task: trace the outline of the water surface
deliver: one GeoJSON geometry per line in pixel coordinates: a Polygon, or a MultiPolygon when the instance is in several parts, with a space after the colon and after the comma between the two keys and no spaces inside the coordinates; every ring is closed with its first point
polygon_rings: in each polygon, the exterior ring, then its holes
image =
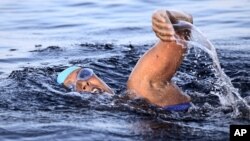
{"type": "Polygon", "coordinates": [[[229,140],[229,124],[250,124],[249,115],[244,115],[244,108],[241,104],[237,105],[242,114],[235,117],[231,107],[222,106],[218,98],[211,93],[216,92],[213,88],[214,75],[211,69],[211,59],[201,50],[191,49],[177,73],[174,80],[182,89],[192,97],[194,106],[188,113],[170,113],[148,104],[142,100],[129,100],[125,95],[125,84],[132,69],[141,55],[155,43],[157,39],[151,29],[151,14],[156,9],[164,8],[181,10],[191,13],[194,18],[194,23],[212,42],[217,49],[220,62],[226,74],[230,77],[235,88],[238,88],[240,95],[250,103],[250,61],[249,52],[250,35],[249,26],[250,2],[246,0],[235,1],[231,0],[206,0],[200,1],[192,0],[170,1],[136,0],[125,0],[117,1],[107,0],[103,1],[91,0],[73,0],[69,1],[63,0],[26,0],[21,2],[16,0],[9,1],[3,0],[0,4],[0,42],[0,140],[101,140],[164,140],[168,139],[177,140],[229,140]],[[115,90],[117,96],[111,97],[104,95],[81,95],[69,92],[55,83],[56,74],[71,65],[78,65],[93,68],[97,74],[115,90]]]}

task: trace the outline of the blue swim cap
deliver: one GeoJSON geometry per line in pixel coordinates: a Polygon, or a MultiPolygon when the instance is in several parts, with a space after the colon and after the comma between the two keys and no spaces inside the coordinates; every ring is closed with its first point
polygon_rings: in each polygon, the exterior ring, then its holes
{"type": "Polygon", "coordinates": [[[71,66],[73,67],[70,67],[66,69],[60,73],[58,75],[57,79],[57,83],[62,84],[63,84],[67,77],[74,71],[78,69],[80,69],[80,67],[75,66],[71,66]]]}

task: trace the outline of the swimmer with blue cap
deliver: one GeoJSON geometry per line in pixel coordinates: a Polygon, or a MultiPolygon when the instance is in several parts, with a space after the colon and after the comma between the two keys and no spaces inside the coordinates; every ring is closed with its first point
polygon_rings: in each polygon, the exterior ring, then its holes
{"type": "Polygon", "coordinates": [[[62,84],[66,87],[75,90],[73,91],[82,92],[101,93],[106,92],[110,94],[114,94],[114,93],[108,85],[103,81],[94,73],[92,69],[88,68],[81,68],[76,66],[72,66],[59,73],[57,79],[57,83],[62,84]]]}
{"type": "MultiPolygon", "coordinates": [[[[185,40],[188,40],[191,32],[190,28],[193,21],[192,16],[188,14],[183,12],[164,10],[158,10],[154,12],[152,19],[152,28],[156,35],[160,40],[141,57],[132,71],[128,79],[127,84],[128,94],[130,98],[143,98],[150,103],[158,106],[168,111],[180,111],[187,110],[191,106],[190,102],[191,98],[187,95],[176,85],[171,80],[174,75],[182,62],[185,55],[187,49],[185,40]],[[178,28],[174,25],[178,25],[179,24],[178,28]]],[[[57,82],[67,87],[79,92],[83,91],[86,92],[97,93],[101,93],[105,92],[111,94],[115,94],[110,87],[96,75],[92,69],[73,66],[66,69],[58,75],[57,82]]]]}

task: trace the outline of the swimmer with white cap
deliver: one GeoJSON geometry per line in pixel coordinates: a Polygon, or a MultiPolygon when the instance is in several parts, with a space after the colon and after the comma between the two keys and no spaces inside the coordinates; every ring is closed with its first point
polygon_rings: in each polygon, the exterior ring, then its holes
{"type": "MultiPolygon", "coordinates": [[[[187,48],[185,42],[181,44],[176,42],[182,40],[188,40],[190,31],[184,30],[179,30],[175,29],[173,25],[178,23],[180,21],[184,21],[189,22],[191,25],[193,21],[192,16],[183,12],[158,10],[153,13],[152,18],[152,28],[156,35],[160,40],[141,57],[134,68],[129,77],[127,84],[128,93],[131,98],[136,98],[140,97],[146,99],[150,103],[159,106],[166,110],[171,111],[180,111],[187,110],[191,106],[190,103],[191,100],[189,96],[182,92],[180,88],[171,81],[172,78],[182,62],[187,48]]],[[[74,67],[70,67],[65,70],[58,75],[57,82],[69,88],[73,88],[75,91],[82,92],[100,93],[105,92],[110,94],[114,94],[111,88],[94,73],[92,69],[86,68],[74,67]]]]}

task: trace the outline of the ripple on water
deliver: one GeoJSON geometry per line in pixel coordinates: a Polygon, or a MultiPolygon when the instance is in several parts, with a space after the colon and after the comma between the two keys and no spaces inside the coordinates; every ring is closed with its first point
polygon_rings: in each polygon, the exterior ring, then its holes
{"type": "MultiPolygon", "coordinates": [[[[56,136],[66,130],[72,130],[72,134],[77,134],[76,130],[82,133],[88,130],[105,134],[104,129],[113,123],[108,122],[103,124],[100,130],[93,128],[89,129],[86,124],[93,124],[94,120],[99,120],[100,117],[103,121],[111,121],[111,119],[117,124],[123,122],[130,127],[119,127],[110,131],[116,133],[116,137],[125,136],[129,139],[148,137],[152,134],[152,139],[157,139],[162,132],[164,137],[174,139],[181,139],[181,136],[174,136],[180,132],[187,135],[191,138],[202,138],[206,139],[212,136],[219,139],[229,139],[226,135],[228,133],[226,125],[234,121],[230,119],[232,112],[231,107],[220,107],[219,99],[211,94],[214,77],[210,69],[211,61],[204,53],[199,52],[199,56],[196,55],[197,51],[191,50],[185,59],[175,78],[178,85],[192,97],[194,105],[188,112],[180,113],[170,113],[149,104],[145,101],[140,99],[132,100],[125,95],[125,84],[129,74],[141,54],[152,45],[140,45],[90,44],[89,43],[78,45],[78,48],[72,48],[72,51],[79,48],[83,51],[90,51],[101,50],[119,53],[121,55],[106,58],[80,59],[80,57],[77,62],[70,58],[67,60],[75,65],[92,67],[102,79],[115,89],[117,95],[113,97],[105,95],[97,95],[72,93],[58,85],[55,81],[56,75],[69,65],[55,65],[48,67],[26,67],[21,70],[13,71],[8,78],[9,83],[4,82],[6,79],[1,79],[0,97],[1,101],[0,108],[9,111],[1,119],[13,123],[17,123],[27,124],[28,120],[33,126],[37,125],[37,137],[43,139],[43,131],[48,131],[47,137],[56,136]],[[26,117],[14,114],[18,111],[26,113],[32,112],[34,116],[26,117]],[[134,136],[128,136],[123,134],[124,130],[131,131],[131,127],[137,130],[133,130],[134,136]],[[61,128],[61,126],[66,127],[61,130],[56,130],[52,131],[50,127],[57,129],[61,128]],[[217,124],[223,124],[220,129],[216,129],[217,124]],[[225,121],[214,121],[225,117],[225,121]],[[93,120],[85,121],[86,117],[93,120]],[[40,124],[44,122],[47,124],[40,126],[40,124]],[[137,124],[129,125],[135,122],[137,120],[137,124]],[[80,124],[82,128],[75,126],[80,124]],[[125,120],[120,118],[126,116],[125,120]],[[115,49],[120,47],[120,51],[115,49]],[[171,127],[171,132],[168,127],[171,127]]],[[[245,52],[237,52],[225,50],[218,50],[223,66],[236,85],[241,91],[247,91],[250,81],[246,78],[243,85],[243,78],[237,78],[244,74],[247,76],[249,72],[243,71],[236,73],[239,67],[231,67],[238,65],[243,68],[246,66],[235,61],[235,56],[241,56],[243,57],[245,52]]],[[[59,46],[50,46],[46,48],[33,51],[34,55],[47,56],[47,53],[66,52],[59,46]]],[[[23,136],[19,134],[22,139],[30,135],[25,133],[31,130],[31,127],[27,126],[27,130],[15,130],[18,132],[23,132],[23,136]]],[[[13,128],[4,127],[3,130],[8,130],[13,131],[13,128]]],[[[244,114],[243,117],[238,117],[243,123],[244,114]]],[[[16,135],[9,133],[11,137],[16,135]]],[[[22,126],[19,124],[15,128],[22,126]]],[[[73,136],[68,136],[68,138],[73,138],[73,136]]],[[[112,136],[109,138],[116,138],[112,136]]]]}
{"type": "MultiPolygon", "coordinates": [[[[214,0],[193,2],[187,1],[144,1],[140,0],[126,1],[59,1],[35,1],[28,0],[21,2],[15,0],[11,1],[1,1],[0,7],[1,17],[0,35],[1,39],[0,76],[6,75],[6,68],[12,72],[8,77],[0,78],[0,140],[49,140],[53,139],[70,140],[98,140],[102,139],[111,140],[200,140],[228,140],[229,135],[228,124],[249,124],[249,119],[245,114],[232,119],[232,107],[221,107],[217,97],[211,94],[214,81],[214,76],[210,68],[211,62],[207,56],[201,52],[196,55],[192,50],[185,59],[174,80],[182,89],[192,97],[194,106],[187,112],[181,113],[167,112],[141,99],[132,100],[127,97],[125,92],[127,79],[133,67],[139,58],[155,41],[154,35],[150,30],[150,17],[153,11],[166,4],[169,9],[180,9],[193,14],[195,23],[199,26],[214,43],[218,50],[220,61],[225,72],[232,80],[233,85],[239,89],[241,95],[250,103],[249,54],[249,5],[247,0],[226,2],[214,0]],[[116,96],[97,95],[72,93],[55,83],[56,75],[64,69],[71,65],[86,66],[94,69],[98,75],[106,81],[116,92],[116,96]],[[64,43],[72,45],[60,45],[64,43]],[[115,43],[106,43],[110,41],[115,43]]],[[[244,108],[239,104],[239,110],[244,112],[244,108]]]]}

